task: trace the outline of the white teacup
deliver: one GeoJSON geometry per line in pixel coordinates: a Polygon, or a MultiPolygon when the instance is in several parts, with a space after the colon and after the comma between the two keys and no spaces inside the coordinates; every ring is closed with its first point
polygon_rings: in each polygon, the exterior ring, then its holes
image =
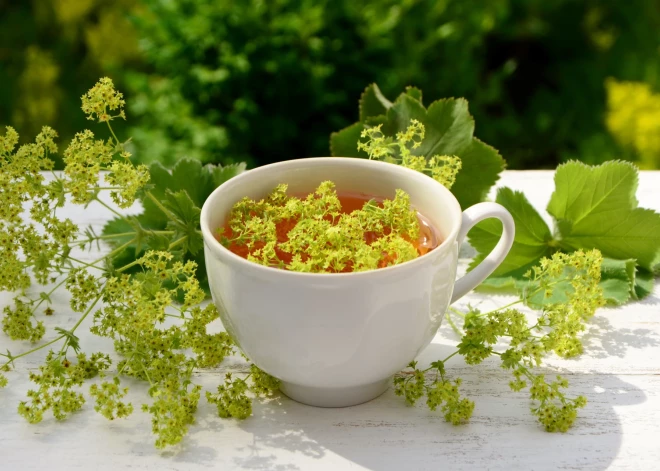
{"type": "Polygon", "coordinates": [[[293,160],[260,167],[241,174],[218,187],[204,203],[201,214],[201,225],[205,246],[205,258],[210,288],[225,327],[248,357],[260,368],[281,380],[281,390],[292,399],[309,405],[331,407],[350,406],[373,399],[385,391],[393,374],[401,370],[429,344],[440,325],[448,306],[478,285],[503,261],[512,244],[515,230],[513,219],[506,209],[496,203],[479,203],[462,212],[456,198],[442,185],[424,174],[392,164],[362,159],[333,157],[293,160]],[[287,183],[291,193],[310,193],[324,180],[334,181],[338,192],[356,191],[392,199],[397,188],[410,194],[412,205],[431,222],[443,241],[437,248],[418,258],[395,266],[364,272],[334,274],[298,273],[255,264],[229,251],[214,238],[214,234],[224,223],[233,205],[244,196],[259,200],[270,193],[277,184],[287,183]],[[467,233],[477,222],[490,217],[500,218],[504,227],[503,235],[491,254],[473,270],[455,282],[459,246],[467,233]]]}

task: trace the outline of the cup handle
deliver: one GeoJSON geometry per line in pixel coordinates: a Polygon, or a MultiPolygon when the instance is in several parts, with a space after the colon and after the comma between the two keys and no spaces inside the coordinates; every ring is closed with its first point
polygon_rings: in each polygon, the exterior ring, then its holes
{"type": "Polygon", "coordinates": [[[459,248],[470,229],[480,221],[490,218],[497,218],[503,223],[503,233],[498,243],[483,261],[471,271],[456,281],[451,301],[452,304],[473,289],[484,280],[500,265],[507,255],[513,243],[515,234],[515,225],[511,214],[500,204],[489,202],[484,202],[471,206],[462,213],[461,227],[457,239],[459,248]]]}

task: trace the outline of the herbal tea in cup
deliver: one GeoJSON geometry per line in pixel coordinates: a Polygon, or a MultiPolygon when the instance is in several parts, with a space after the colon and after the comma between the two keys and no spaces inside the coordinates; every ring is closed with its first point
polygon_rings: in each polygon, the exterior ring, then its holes
{"type": "Polygon", "coordinates": [[[253,363],[281,381],[281,390],[293,399],[310,405],[332,407],[353,405],[373,399],[386,390],[392,376],[413,360],[434,336],[450,303],[467,293],[487,277],[505,257],[513,242],[514,228],[510,214],[496,203],[481,203],[462,211],[457,200],[443,185],[422,173],[389,163],[351,158],[311,158],[282,162],[250,170],[221,185],[209,197],[202,208],[201,222],[209,287],[226,329],[253,363]],[[504,229],[500,242],[485,260],[456,282],[458,247],[472,225],[491,216],[502,220],[504,229]],[[430,241],[420,242],[423,233],[430,241]]]}
{"type": "Polygon", "coordinates": [[[268,266],[302,272],[333,273],[347,273],[382,268],[406,262],[426,253],[439,245],[440,236],[423,215],[410,207],[409,196],[399,189],[392,200],[355,191],[336,192],[334,183],[325,180],[309,195],[287,195],[287,185],[279,185],[264,199],[256,201],[246,197],[234,205],[228,219],[216,234],[217,239],[232,252],[253,262],[268,266]]]}

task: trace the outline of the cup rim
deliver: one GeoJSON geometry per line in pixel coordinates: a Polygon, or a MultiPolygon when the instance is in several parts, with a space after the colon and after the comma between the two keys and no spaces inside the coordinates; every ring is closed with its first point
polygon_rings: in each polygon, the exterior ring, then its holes
{"type": "Polygon", "coordinates": [[[269,164],[248,170],[230,179],[219,186],[207,197],[203,204],[200,216],[200,226],[204,242],[204,250],[214,250],[220,257],[225,257],[232,262],[265,275],[271,274],[279,276],[299,277],[308,280],[334,280],[372,276],[380,274],[385,275],[397,270],[403,270],[423,264],[431,256],[447,246],[454,243],[460,229],[460,216],[462,210],[455,196],[443,185],[427,175],[392,163],[352,157],[310,157],[308,158],[295,159],[269,164]],[[398,172],[405,178],[417,180],[422,184],[430,184],[435,186],[447,195],[448,203],[456,207],[459,220],[454,226],[449,234],[437,247],[423,255],[403,263],[373,270],[342,273],[313,273],[292,271],[263,265],[252,262],[232,252],[218,241],[214,236],[208,222],[211,214],[211,203],[224,191],[229,187],[240,185],[243,178],[254,178],[255,173],[262,173],[274,168],[280,169],[290,167],[292,171],[302,165],[307,166],[326,165],[330,164],[369,167],[378,167],[387,166],[387,170],[398,172]]]}

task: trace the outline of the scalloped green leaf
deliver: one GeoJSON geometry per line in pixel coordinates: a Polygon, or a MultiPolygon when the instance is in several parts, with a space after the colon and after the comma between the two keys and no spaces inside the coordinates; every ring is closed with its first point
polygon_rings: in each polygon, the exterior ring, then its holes
{"type": "Polygon", "coordinates": [[[660,214],[648,209],[638,208],[635,193],[637,186],[637,168],[628,162],[611,161],[598,166],[589,166],[579,162],[571,162],[559,166],[555,175],[556,188],[548,205],[548,212],[556,219],[562,247],[569,250],[598,248],[606,257],[617,259],[635,259],[640,267],[652,272],[660,263],[660,214]]]}
{"type": "Polygon", "coordinates": [[[409,96],[415,99],[421,103],[423,104],[422,97],[422,90],[416,87],[412,86],[407,86],[405,89],[405,93],[409,96]]]}
{"type": "MultiPolygon", "coordinates": [[[[198,160],[185,158],[178,161],[171,171],[156,161],[149,167],[150,175],[149,190],[159,203],[176,214],[178,221],[174,223],[166,216],[157,203],[146,197],[142,199],[143,213],[133,219],[135,225],[145,232],[139,244],[133,244],[123,251],[120,257],[114,259],[113,263],[116,268],[122,267],[143,255],[146,249],[164,249],[185,235],[189,237],[179,247],[184,260],[193,260],[198,264],[197,276],[204,289],[208,290],[202,249],[203,245],[201,237],[198,232],[200,208],[208,196],[216,187],[244,171],[246,167],[244,163],[223,166],[215,165],[202,165],[198,160]],[[161,234],[154,234],[149,231],[174,230],[174,234],[165,237],[161,234]]],[[[135,227],[122,219],[114,219],[105,224],[103,235],[118,234],[135,231],[135,227]]],[[[131,241],[130,236],[111,240],[111,245],[119,245],[131,241]]]]}
{"type": "Polygon", "coordinates": [[[490,190],[499,178],[500,173],[505,169],[505,161],[496,149],[484,143],[477,138],[473,138],[472,142],[464,151],[459,154],[462,160],[462,168],[458,173],[454,184],[451,189],[461,205],[462,210],[485,200],[490,190]]]}
{"type": "MultiPolygon", "coordinates": [[[[555,250],[552,246],[553,240],[550,230],[545,222],[529,202],[523,193],[505,187],[499,189],[495,201],[505,207],[511,214],[516,226],[514,243],[507,257],[491,276],[499,279],[493,282],[492,288],[516,285],[514,279],[522,279],[523,274],[533,266],[543,257],[551,256],[555,250]]],[[[496,219],[487,219],[476,225],[467,235],[470,243],[479,253],[468,266],[472,269],[486,257],[499,241],[502,231],[502,223],[496,219]]]]}
{"type": "Polygon", "coordinates": [[[422,91],[414,87],[408,87],[393,103],[388,101],[374,83],[367,88],[360,98],[360,121],[331,135],[330,142],[331,155],[336,156],[369,158],[365,152],[356,150],[361,131],[367,126],[383,125],[382,130],[385,135],[392,136],[408,127],[412,119],[418,120],[425,125],[425,137],[421,146],[412,152],[416,155],[422,155],[428,158],[437,155],[455,155],[462,159],[462,168],[452,189],[463,209],[484,200],[504,168],[504,160],[494,148],[474,138],[474,121],[468,110],[468,102],[464,99],[448,98],[432,102],[427,110],[422,103],[422,91]]]}
{"type": "Polygon", "coordinates": [[[365,122],[368,118],[383,115],[385,114],[392,104],[382,93],[377,84],[373,83],[368,86],[361,95],[359,102],[359,118],[360,122],[365,122]]]}
{"type": "Polygon", "coordinates": [[[365,126],[362,122],[358,122],[339,131],[332,133],[330,139],[330,146],[331,156],[338,157],[357,157],[368,158],[368,155],[363,151],[358,151],[357,144],[360,138],[360,134],[365,126]]]}

